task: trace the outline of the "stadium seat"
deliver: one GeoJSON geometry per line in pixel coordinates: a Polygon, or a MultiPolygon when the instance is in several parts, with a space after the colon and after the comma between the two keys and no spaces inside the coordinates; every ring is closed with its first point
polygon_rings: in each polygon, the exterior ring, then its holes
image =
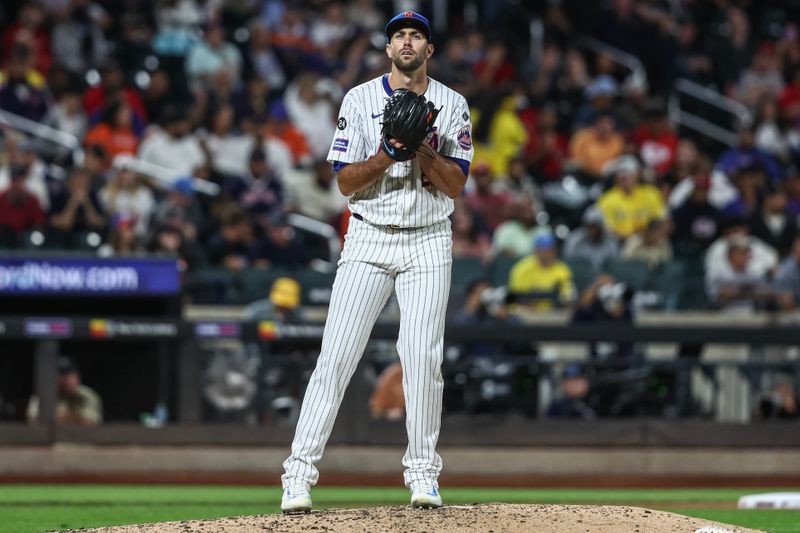
{"type": "Polygon", "coordinates": [[[636,291],[641,291],[646,289],[651,274],[650,270],[645,262],[637,260],[616,258],[607,262],[603,270],[614,277],[618,281],[624,282],[631,288],[636,291]]]}
{"type": "Polygon", "coordinates": [[[304,305],[327,305],[330,300],[330,294],[335,276],[335,272],[320,272],[311,268],[304,269],[283,274],[289,277],[293,278],[299,282],[301,287],[301,303],[304,305]]]}
{"type": "Polygon", "coordinates": [[[684,285],[685,267],[684,263],[677,261],[670,261],[659,266],[656,270],[651,273],[649,284],[649,288],[659,294],[661,303],[660,307],[666,310],[675,310],[678,306],[679,298],[684,285]]]}
{"type": "Polygon", "coordinates": [[[597,276],[597,272],[591,262],[585,258],[572,258],[563,260],[571,270],[574,284],[579,292],[582,291],[592,283],[597,276]]]}
{"type": "Polygon", "coordinates": [[[514,257],[503,255],[499,255],[487,266],[487,274],[493,286],[505,286],[508,282],[510,272],[514,264],[523,257],[514,257]]]}
{"type": "Polygon", "coordinates": [[[478,279],[487,276],[486,268],[480,258],[453,258],[452,272],[451,293],[463,293],[469,285],[469,284],[478,279]]]}
{"type": "Polygon", "coordinates": [[[281,276],[285,276],[296,277],[281,269],[271,269],[249,268],[241,271],[234,279],[235,296],[235,301],[242,304],[247,304],[267,297],[274,281],[281,276]]]}

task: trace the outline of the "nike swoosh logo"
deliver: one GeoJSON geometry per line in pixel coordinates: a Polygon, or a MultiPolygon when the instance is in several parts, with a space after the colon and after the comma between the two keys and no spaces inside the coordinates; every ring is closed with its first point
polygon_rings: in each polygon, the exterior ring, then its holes
{"type": "Polygon", "coordinates": [[[371,117],[374,119],[380,117],[383,113],[382,111],[381,113],[375,114],[371,114],[371,117]]]}

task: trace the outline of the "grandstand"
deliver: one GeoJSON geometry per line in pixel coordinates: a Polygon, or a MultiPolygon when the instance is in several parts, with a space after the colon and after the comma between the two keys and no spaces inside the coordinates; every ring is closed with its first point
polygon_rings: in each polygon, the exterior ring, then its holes
{"type": "MultiPolygon", "coordinates": [[[[339,107],[347,90],[386,71],[384,23],[395,11],[414,8],[431,14],[436,48],[429,74],[466,96],[471,107],[475,155],[467,186],[452,215],[454,263],[445,364],[445,444],[704,446],[799,444],[788,428],[800,418],[797,318],[800,284],[800,2],[586,1],[192,0],[31,0],[0,5],[0,427],[0,443],[24,445],[71,441],[94,443],[266,444],[287,447],[305,382],[318,352],[320,333],[350,212],[326,157],[333,139],[339,107]],[[103,401],[102,425],[90,429],[62,425],[56,411],[59,359],[67,355],[103,401]],[[582,376],[589,391],[562,410],[547,408],[562,399],[562,381],[582,376]],[[299,282],[299,294],[280,305],[269,294],[276,280],[287,277],[299,282]],[[497,429],[476,436],[475,421],[497,429]],[[609,423],[601,430],[580,428],[598,420],[609,423]],[[36,397],[39,417],[31,416],[31,398],[36,397]],[[738,426],[759,420],[775,425],[738,426]]],[[[381,316],[334,443],[399,445],[403,439],[401,424],[369,418],[367,402],[380,373],[393,362],[398,307],[391,301],[381,316]]]]}

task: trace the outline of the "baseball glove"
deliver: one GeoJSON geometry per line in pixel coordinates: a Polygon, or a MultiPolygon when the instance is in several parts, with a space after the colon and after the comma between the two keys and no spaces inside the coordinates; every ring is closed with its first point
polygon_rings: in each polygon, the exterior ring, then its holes
{"type": "Polygon", "coordinates": [[[384,109],[382,127],[382,149],[396,161],[405,161],[412,158],[417,150],[430,132],[440,111],[423,96],[406,89],[395,89],[384,109]],[[396,147],[389,142],[392,138],[404,144],[403,148],[396,147]]]}

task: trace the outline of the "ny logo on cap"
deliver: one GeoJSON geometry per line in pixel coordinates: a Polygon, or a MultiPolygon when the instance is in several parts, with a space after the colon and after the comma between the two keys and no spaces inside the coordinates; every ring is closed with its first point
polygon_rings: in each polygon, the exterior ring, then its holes
{"type": "Polygon", "coordinates": [[[412,11],[407,11],[402,15],[406,18],[413,18],[415,13],[412,11]]]}

